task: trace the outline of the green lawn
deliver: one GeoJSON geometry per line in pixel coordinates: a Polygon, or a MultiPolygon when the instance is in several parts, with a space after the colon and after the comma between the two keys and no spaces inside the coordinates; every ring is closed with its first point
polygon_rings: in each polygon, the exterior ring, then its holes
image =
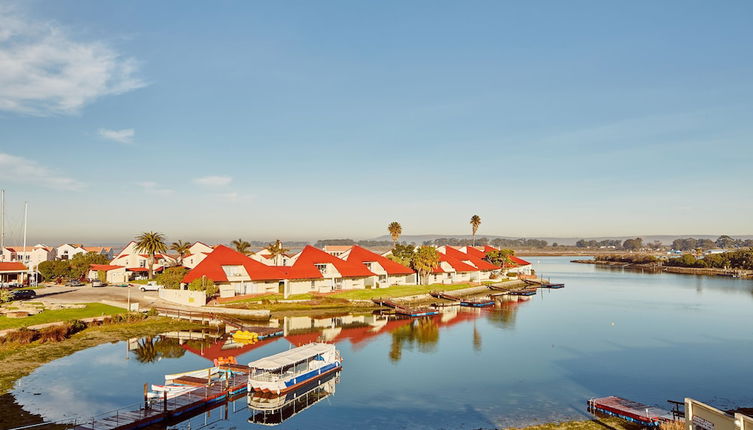
{"type": "Polygon", "coordinates": [[[88,303],[85,308],[75,309],[47,310],[43,311],[38,314],[24,318],[14,318],[0,317],[0,330],[24,327],[52,322],[63,321],[93,317],[104,315],[111,315],[125,313],[125,309],[97,303],[88,303]]]}

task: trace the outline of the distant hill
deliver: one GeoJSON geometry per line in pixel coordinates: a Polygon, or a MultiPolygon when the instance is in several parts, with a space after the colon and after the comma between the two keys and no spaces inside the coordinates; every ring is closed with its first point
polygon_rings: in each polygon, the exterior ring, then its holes
{"type": "MultiPolygon", "coordinates": [[[[672,243],[675,239],[693,237],[691,238],[716,240],[722,234],[714,235],[689,234],[687,235],[643,235],[621,236],[607,236],[561,237],[544,237],[540,236],[526,237],[526,239],[534,239],[545,240],[550,245],[555,242],[561,245],[565,245],[574,246],[577,241],[582,239],[599,241],[604,240],[623,240],[631,238],[639,237],[643,238],[644,242],[652,242],[657,240],[668,245],[672,243]]],[[[400,241],[411,242],[418,244],[440,238],[470,239],[472,235],[426,234],[424,235],[404,235],[400,236],[400,241]]],[[[488,235],[478,235],[477,238],[486,237],[490,239],[518,239],[521,237],[510,236],[488,235]]],[[[729,235],[734,238],[739,239],[753,239],[753,235],[729,235]]],[[[390,240],[390,235],[385,235],[370,239],[375,241],[390,240]]]]}

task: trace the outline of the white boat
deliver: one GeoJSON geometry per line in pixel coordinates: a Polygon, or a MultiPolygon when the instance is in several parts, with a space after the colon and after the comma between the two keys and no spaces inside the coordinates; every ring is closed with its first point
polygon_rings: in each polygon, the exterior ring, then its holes
{"type": "Polygon", "coordinates": [[[288,392],[328,374],[338,371],[342,368],[342,362],[339,351],[332,344],[318,343],[312,343],[254,361],[249,364],[250,369],[248,387],[248,392],[266,392],[279,394],[288,392]]]}
{"type": "Polygon", "coordinates": [[[211,367],[209,368],[201,369],[197,370],[165,375],[165,380],[168,385],[174,380],[185,376],[201,378],[213,377],[220,373],[220,367],[211,367]]]}
{"type": "Polygon", "coordinates": [[[148,393],[148,397],[153,398],[157,398],[159,399],[164,398],[164,394],[167,393],[167,398],[170,399],[181,395],[194,390],[198,389],[199,387],[180,385],[151,385],[152,392],[148,393]]]}

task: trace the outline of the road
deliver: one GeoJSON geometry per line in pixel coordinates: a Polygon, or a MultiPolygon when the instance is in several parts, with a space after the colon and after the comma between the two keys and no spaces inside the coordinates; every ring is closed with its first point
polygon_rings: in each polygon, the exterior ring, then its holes
{"type": "Polygon", "coordinates": [[[156,291],[141,292],[137,286],[127,287],[95,287],[88,286],[78,287],[56,286],[36,288],[37,297],[29,301],[36,301],[43,302],[47,304],[62,304],[98,302],[116,305],[126,308],[129,300],[129,291],[130,293],[130,303],[139,303],[140,309],[148,309],[154,306],[165,306],[170,305],[170,303],[160,299],[156,291]]]}

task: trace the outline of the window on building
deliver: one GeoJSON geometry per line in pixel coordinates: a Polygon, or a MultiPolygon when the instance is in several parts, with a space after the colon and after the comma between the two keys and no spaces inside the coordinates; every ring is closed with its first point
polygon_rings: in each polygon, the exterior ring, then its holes
{"type": "Polygon", "coordinates": [[[139,267],[144,268],[146,267],[146,262],[147,264],[146,260],[141,260],[139,263],[139,267]]]}
{"type": "Polygon", "coordinates": [[[327,269],[327,265],[325,264],[315,264],[316,268],[323,274],[325,273],[327,269]]]}

